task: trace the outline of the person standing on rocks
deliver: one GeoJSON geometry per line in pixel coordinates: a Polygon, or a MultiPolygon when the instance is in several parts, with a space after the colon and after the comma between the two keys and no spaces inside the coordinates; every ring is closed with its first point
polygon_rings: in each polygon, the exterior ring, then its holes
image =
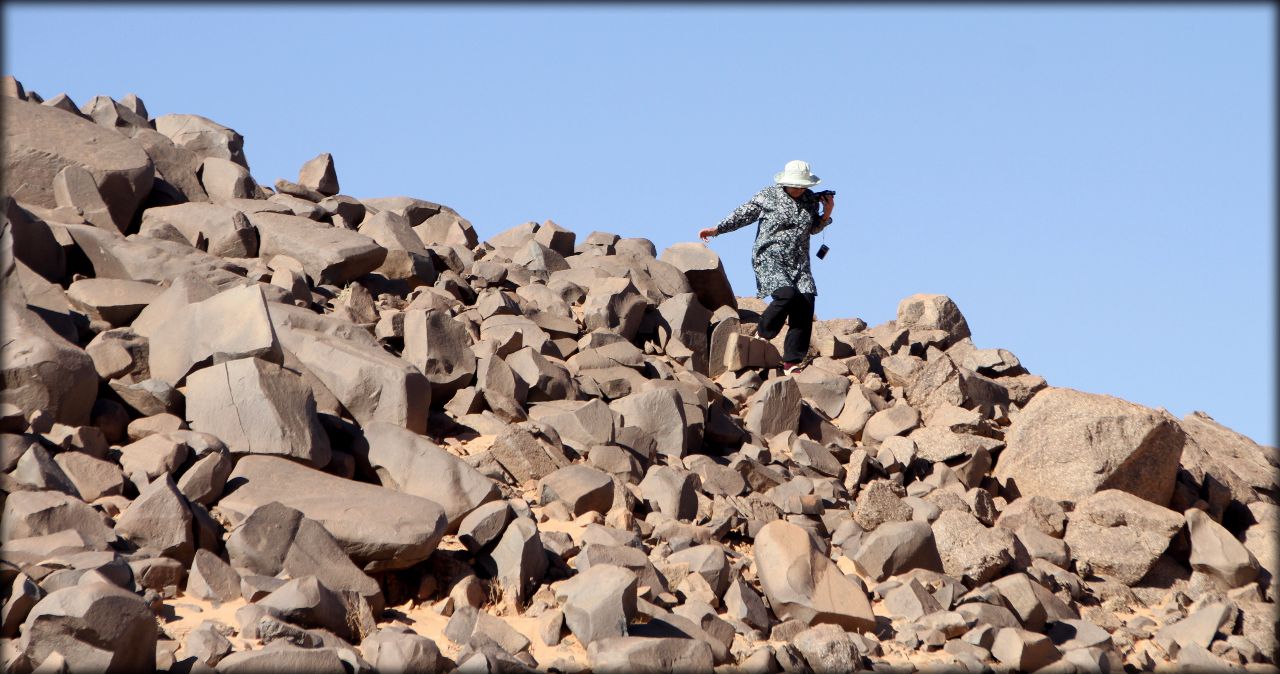
{"type": "Polygon", "coordinates": [[[739,229],[757,221],[759,225],[752,253],[752,262],[757,282],[758,298],[771,297],[771,302],[759,318],[757,334],[767,339],[775,337],[786,322],[790,328],[784,341],[783,374],[791,374],[800,368],[808,354],[817,290],[810,268],[809,245],[811,235],[818,233],[831,223],[835,192],[816,193],[807,188],[821,183],[806,161],[792,160],[774,178],[775,184],[763,189],[714,227],[699,230],[699,236],[705,241],[712,237],[739,229]]]}

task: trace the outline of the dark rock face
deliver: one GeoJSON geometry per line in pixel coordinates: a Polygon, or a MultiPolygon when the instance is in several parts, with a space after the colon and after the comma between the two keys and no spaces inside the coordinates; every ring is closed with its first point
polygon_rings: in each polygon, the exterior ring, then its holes
{"type": "Polygon", "coordinates": [[[358,199],[341,193],[334,156],[322,152],[302,165],[296,181],[252,175],[239,132],[197,115],[150,117],[138,97],[48,100],[5,78],[4,216],[0,244],[4,344],[0,352],[0,531],[6,671],[703,671],[1097,671],[1266,667],[1276,664],[1276,453],[1196,412],[1182,419],[1116,398],[1050,386],[1007,350],[975,344],[967,319],[946,295],[913,294],[880,326],[854,318],[817,321],[807,367],[786,376],[779,367],[782,336],[766,341],[755,330],[764,301],[735,295],[717,253],[699,243],[678,243],[659,253],[650,240],[598,231],[581,236],[551,221],[521,223],[485,238],[451,207],[406,195],[358,199]],[[212,619],[178,628],[231,603],[235,626],[212,619]]]}

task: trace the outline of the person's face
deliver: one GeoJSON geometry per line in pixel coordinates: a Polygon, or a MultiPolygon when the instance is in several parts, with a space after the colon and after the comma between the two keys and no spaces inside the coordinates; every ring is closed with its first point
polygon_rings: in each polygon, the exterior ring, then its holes
{"type": "Polygon", "coordinates": [[[784,189],[787,193],[787,194],[793,198],[797,198],[805,192],[807,188],[801,187],[797,187],[785,186],[784,189]]]}

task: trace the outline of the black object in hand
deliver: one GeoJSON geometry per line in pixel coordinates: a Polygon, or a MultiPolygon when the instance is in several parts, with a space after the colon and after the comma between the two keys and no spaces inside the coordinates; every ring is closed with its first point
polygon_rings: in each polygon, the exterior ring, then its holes
{"type": "Polygon", "coordinates": [[[825,191],[815,192],[815,196],[819,198],[829,195],[834,197],[837,193],[833,190],[823,190],[825,191]]]}
{"type": "Polygon", "coordinates": [[[821,260],[825,258],[826,254],[830,251],[828,245],[822,244],[816,253],[816,257],[821,260]]]}

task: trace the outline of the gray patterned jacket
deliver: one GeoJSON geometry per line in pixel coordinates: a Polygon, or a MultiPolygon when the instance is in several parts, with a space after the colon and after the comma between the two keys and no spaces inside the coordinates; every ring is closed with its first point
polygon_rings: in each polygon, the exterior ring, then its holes
{"type": "Polygon", "coordinates": [[[801,292],[816,294],[817,290],[811,273],[809,245],[810,237],[825,228],[819,218],[819,201],[813,190],[808,190],[797,199],[792,199],[781,186],[774,185],[762,189],[749,201],[736,209],[715,227],[717,235],[733,231],[760,220],[752,254],[753,267],[756,277],[759,298],[767,297],[780,288],[795,285],[801,292]]]}

